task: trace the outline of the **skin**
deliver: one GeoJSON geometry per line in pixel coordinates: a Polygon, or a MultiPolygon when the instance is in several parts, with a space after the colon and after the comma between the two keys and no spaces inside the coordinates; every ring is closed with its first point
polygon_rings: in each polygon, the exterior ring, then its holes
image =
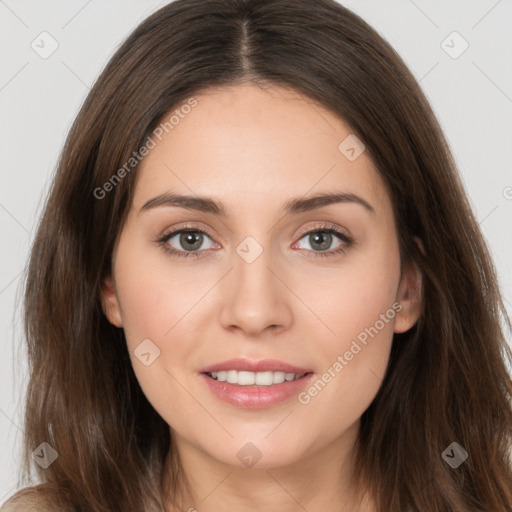
{"type": "MultiPolygon", "coordinates": [[[[393,333],[409,330],[420,316],[421,276],[416,268],[408,265],[401,274],[397,232],[389,196],[366,151],[351,162],[337,147],[352,131],[346,123],[311,100],[287,89],[246,84],[211,90],[195,97],[199,104],[172,129],[140,163],[133,204],[114,248],[112,275],[103,281],[102,306],[111,323],[124,329],[134,370],[145,396],[170,427],[193,492],[183,500],[182,508],[207,512],[219,510],[340,511],[374,511],[376,506],[369,495],[358,501],[350,475],[360,418],[377,394],[388,363],[393,333]],[[276,359],[313,370],[320,377],[365,329],[373,325],[396,302],[403,307],[308,404],[300,404],[296,396],[270,408],[251,410],[228,405],[211,393],[197,373],[202,367],[236,357],[276,359]],[[209,231],[199,249],[204,253],[199,259],[169,256],[154,240],[186,224],[209,231]],[[228,217],[165,205],[139,213],[145,201],[166,192],[214,197],[228,206],[228,217]],[[310,212],[282,216],[281,209],[288,200],[336,190],[359,195],[375,209],[373,214],[355,202],[332,204],[310,212]],[[352,236],[356,242],[342,253],[324,257],[315,257],[322,249],[301,232],[312,230],[326,221],[352,236]],[[263,253],[250,265],[236,253],[236,247],[249,235],[261,245],[263,253]],[[134,356],[134,349],[146,338],[160,348],[160,356],[147,367],[134,356]],[[252,442],[263,455],[253,467],[244,466],[236,454],[247,442],[252,442]]],[[[166,243],[178,250],[192,252],[189,246],[180,245],[179,235],[166,243]]],[[[325,252],[345,244],[334,235],[325,252]]]]}

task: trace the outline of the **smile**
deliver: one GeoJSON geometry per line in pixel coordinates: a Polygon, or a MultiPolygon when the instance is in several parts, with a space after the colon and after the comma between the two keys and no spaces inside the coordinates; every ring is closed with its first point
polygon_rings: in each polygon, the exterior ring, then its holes
{"type": "Polygon", "coordinates": [[[296,396],[310,384],[315,374],[311,372],[300,374],[288,373],[277,371],[252,372],[246,371],[228,370],[224,371],[202,373],[198,376],[205,382],[207,388],[216,398],[233,407],[245,409],[260,409],[272,407],[296,396]]]}
{"type": "Polygon", "coordinates": [[[270,386],[276,384],[280,384],[286,381],[288,382],[296,380],[306,375],[305,373],[299,374],[291,373],[287,373],[280,371],[270,371],[256,372],[246,371],[228,370],[206,373],[212,378],[221,382],[226,382],[242,386],[250,386],[254,385],[263,386],[270,386]]]}

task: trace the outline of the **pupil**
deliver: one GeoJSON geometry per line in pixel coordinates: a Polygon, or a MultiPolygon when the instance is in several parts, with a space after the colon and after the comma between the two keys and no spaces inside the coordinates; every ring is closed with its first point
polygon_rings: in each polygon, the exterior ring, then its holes
{"type": "Polygon", "coordinates": [[[188,248],[192,250],[197,250],[201,246],[202,238],[202,234],[195,232],[184,232],[180,237],[180,242],[184,248],[187,248],[187,243],[188,244],[194,246],[188,248]]]}
{"type": "Polygon", "coordinates": [[[315,248],[315,244],[317,243],[320,245],[319,249],[328,249],[331,243],[332,239],[332,235],[329,233],[322,232],[318,232],[311,235],[310,236],[310,242],[312,247],[315,248]]]}

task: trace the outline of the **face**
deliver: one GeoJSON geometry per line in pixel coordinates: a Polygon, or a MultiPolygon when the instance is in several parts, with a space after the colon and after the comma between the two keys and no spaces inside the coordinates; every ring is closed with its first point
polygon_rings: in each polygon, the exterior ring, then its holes
{"type": "Polygon", "coordinates": [[[419,317],[418,273],[407,266],[402,274],[397,235],[390,196],[366,152],[353,138],[351,128],[332,113],[292,91],[276,87],[263,90],[254,85],[239,85],[213,90],[195,97],[198,104],[163,135],[139,166],[133,204],[116,244],[113,256],[112,279],[105,280],[102,292],[103,309],[111,322],[123,328],[135,374],[147,398],[170,427],[179,444],[210,459],[241,468],[257,461],[258,468],[298,464],[332,448],[344,449],[353,444],[361,416],[374,399],[386,371],[393,333],[407,331],[419,317]],[[311,200],[327,194],[339,194],[337,201],[311,200]]]}

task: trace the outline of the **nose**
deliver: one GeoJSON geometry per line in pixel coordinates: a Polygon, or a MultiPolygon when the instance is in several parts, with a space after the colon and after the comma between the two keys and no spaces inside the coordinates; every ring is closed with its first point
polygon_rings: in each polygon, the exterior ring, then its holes
{"type": "Polygon", "coordinates": [[[248,336],[254,337],[260,335],[266,331],[276,331],[285,330],[289,328],[293,320],[292,308],[290,302],[293,295],[285,283],[287,279],[282,270],[271,257],[271,251],[265,249],[254,261],[250,262],[237,254],[233,254],[233,268],[222,285],[221,296],[222,305],[220,315],[220,322],[225,329],[233,331],[240,330],[248,336]]]}

